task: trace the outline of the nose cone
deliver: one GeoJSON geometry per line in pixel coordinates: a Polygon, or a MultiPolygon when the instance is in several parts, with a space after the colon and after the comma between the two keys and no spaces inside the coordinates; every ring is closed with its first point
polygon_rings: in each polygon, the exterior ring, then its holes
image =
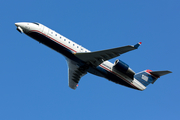
{"type": "Polygon", "coordinates": [[[18,22],[14,24],[18,27],[24,27],[25,25],[26,24],[22,22],[18,22]]]}
{"type": "Polygon", "coordinates": [[[23,32],[26,31],[25,27],[26,25],[26,23],[20,22],[14,24],[16,25],[18,31],[21,33],[25,33],[23,32]]]}
{"type": "Polygon", "coordinates": [[[20,25],[17,23],[15,23],[16,27],[18,27],[20,25]]]}

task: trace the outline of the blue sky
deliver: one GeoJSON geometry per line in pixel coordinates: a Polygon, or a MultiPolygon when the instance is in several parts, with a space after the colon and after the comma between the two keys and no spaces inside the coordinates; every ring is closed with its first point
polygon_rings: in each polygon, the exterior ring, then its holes
{"type": "MultiPolygon", "coordinates": [[[[180,81],[178,76],[179,72],[179,63],[180,59],[179,55],[180,21],[180,0],[127,0],[98,0],[94,1],[86,0],[68,0],[64,1],[60,0],[33,0],[29,1],[19,0],[17,1],[7,0],[0,2],[1,27],[0,31],[1,33],[0,56],[1,54],[0,67],[0,119],[3,120],[68,120],[76,119],[81,120],[97,120],[101,119],[108,120],[118,120],[143,119],[150,120],[154,119],[173,120],[180,120],[180,95],[180,91],[179,87],[180,81]],[[132,51],[116,58],[126,62],[136,73],[146,69],[157,70],[170,70],[174,73],[161,77],[155,84],[149,86],[145,91],[138,91],[114,83],[102,78],[89,74],[82,78],[77,89],[73,90],[68,87],[68,76],[67,65],[64,57],[58,53],[30,38],[24,34],[20,34],[16,29],[15,22],[38,22],[47,26],[75,42],[92,51],[100,50],[128,45],[133,45],[141,41],[142,45],[138,50],[132,51]]],[[[111,62],[116,61],[113,58],[111,62]]]]}

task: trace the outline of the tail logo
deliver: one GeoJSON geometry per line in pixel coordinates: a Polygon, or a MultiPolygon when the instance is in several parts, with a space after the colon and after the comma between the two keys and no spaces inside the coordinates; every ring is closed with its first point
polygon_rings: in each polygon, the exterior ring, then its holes
{"type": "Polygon", "coordinates": [[[143,74],[142,73],[142,77],[141,78],[147,82],[148,81],[148,77],[143,74]]]}

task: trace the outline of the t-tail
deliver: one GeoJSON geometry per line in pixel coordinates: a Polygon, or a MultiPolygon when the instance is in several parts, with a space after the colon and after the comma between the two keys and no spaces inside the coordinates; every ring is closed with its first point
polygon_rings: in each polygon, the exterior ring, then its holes
{"type": "Polygon", "coordinates": [[[160,76],[167,75],[165,74],[172,73],[172,72],[167,70],[165,71],[158,71],[146,70],[144,71],[143,71],[139,73],[138,73],[134,76],[136,80],[137,80],[146,87],[147,86],[151,83],[153,84],[159,77],[160,79],[160,76]]]}

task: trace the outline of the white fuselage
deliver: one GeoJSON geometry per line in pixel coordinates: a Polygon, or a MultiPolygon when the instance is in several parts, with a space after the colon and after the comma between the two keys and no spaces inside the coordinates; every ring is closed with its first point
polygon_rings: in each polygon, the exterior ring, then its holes
{"type": "MultiPolygon", "coordinates": [[[[74,60],[78,64],[80,64],[73,55],[76,53],[81,53],[92,52],[87,49],[76,43],[65,37],[53,30],[41,24],[37,23],[16,23],[17,28],[18,27],[20,26],[22,30],[19,30],[22,32],[42,43],[62,54],[67,58],[70,59],[74,60]],[[42,39],[46,38],[47,40],[46,42],[42,40],[42,39]],[[55,45],[56,43],[57,45],[57,46],[55,45]]],[[[104,77],[114,82],[110,77],[106,77],[110,74],[112,76],[116,79],[120,78],[119,79],[122,83],[122,85],[136,89],[140,90],[144,90],[146,87],[139,82],[139,81],[134,78],[134,80],[130,79],[129,77],[122,73],[117,72],[112,69],[114,64],[108,61],[105,61],[96,68],[90,68],[88,72],[99,76],[104,77]],[[105,76],[104,74],[101,69],[102,69],[107,72],[105,76]],[[108,75],[107,73],[108,71],[108,75]]],[[[121,84],[120,82],[118,83],[121,84]]],[[[117,81],[119,80],[115,80],[117,81]]],[[[117,83],[119,82],[115,82],[117,83]]]]}

